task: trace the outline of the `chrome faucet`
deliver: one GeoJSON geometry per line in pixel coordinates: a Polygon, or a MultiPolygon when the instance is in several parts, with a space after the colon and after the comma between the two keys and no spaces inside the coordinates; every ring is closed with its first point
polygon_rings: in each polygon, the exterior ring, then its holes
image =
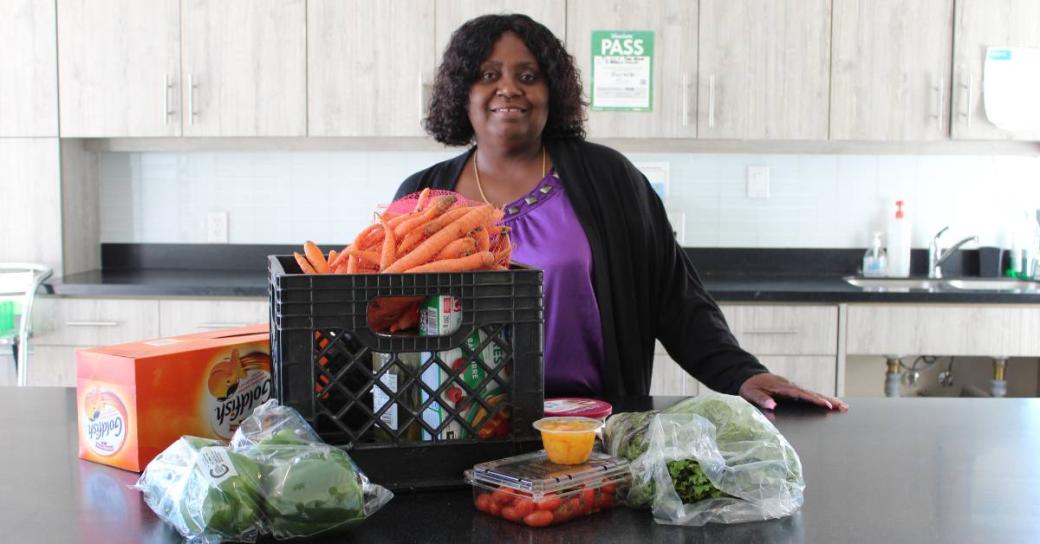
{"type": "Polygon", "coordinates": [[[957,250],[966,243],[973,242],[978,242],[978,236],[976,235],[966,237],[960,240],[948,248],[944,250],[939,247],[941,235],[950,227],[946,226],[934,235],[929,247],[928,258],[928,277],[934,279],[938,279],[942,278],[942,274],[941,265],[957,250]]]}

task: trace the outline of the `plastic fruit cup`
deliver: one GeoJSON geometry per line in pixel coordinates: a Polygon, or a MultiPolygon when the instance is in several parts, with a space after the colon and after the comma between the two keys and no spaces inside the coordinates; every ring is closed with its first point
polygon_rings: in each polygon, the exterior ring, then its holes
{"type": "Polygon", "coordinates": [[[583,463],[589,458],[594,444],[596,431],[604,424],[601,420],[576,416],[574,417],[547,417],[534,422],[533,426],[540,431],[544,448],[550,461],[557,464],[574,465],[583,463]]]}

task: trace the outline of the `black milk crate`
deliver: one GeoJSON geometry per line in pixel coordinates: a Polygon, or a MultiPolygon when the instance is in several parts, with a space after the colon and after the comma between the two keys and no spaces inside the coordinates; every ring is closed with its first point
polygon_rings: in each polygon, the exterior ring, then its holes
{"type": "Polygon", "coordinates": [[[277,400],[298,410],[326,442],[346,449],[372,481],[396,490],[463,486],[463,471],[478,463],[537,449],[541,439],[532,424],[544,414],[542,271],[515,265],[507,271],[405,274],[303,275],[292,256],[268,257],[272,356],[277,400]],[[443,336],[394,335],[375,333],[368,324],[368,306],[377,297],[419,297],[450,296],[461,302],[461,324],[456,332],[443,336]],[[440,384],[424,382],[422,373],[436,371],[446,378],[440,384]],[[431,411],[442,412],[443,422],[425,421],[431,411]],[[499,364],[486,364],[488,349],[501,358],[499,364]],[[444,351],[459,355],[455,361],[440,360],[444,351]],[[508,433],[504,437],[497,425],[508,419],[508,433]],[[493,388],[502,390],[494,398],[482,396],[493,388]],[[468,384],[462,374],[477,375],[468,384]],[[390,415],[396,408],[396,422],[390,415]]]}

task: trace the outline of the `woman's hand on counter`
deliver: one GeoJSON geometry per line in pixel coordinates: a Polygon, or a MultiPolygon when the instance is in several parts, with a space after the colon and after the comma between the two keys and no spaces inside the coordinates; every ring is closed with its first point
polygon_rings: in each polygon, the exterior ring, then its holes
{"type": "Polygon", "coordinates": [[[821,406],[831,410],[843,412],[848,411],[848,405],[842,400],[817,393],[801,388],[781,376],[769,373],[761,373],[747,379],[741,386],[739,390],[739,395],[765,410],[772,410],[776,408],[778,399],[793,399],[821,406]]]}

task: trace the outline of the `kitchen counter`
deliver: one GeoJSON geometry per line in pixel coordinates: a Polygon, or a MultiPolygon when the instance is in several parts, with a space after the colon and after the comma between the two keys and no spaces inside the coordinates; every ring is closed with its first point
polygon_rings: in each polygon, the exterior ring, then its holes
{"type": "MultiPolygon", "coordinates": [[[[716,274],[702,278],[707,290],[719,302],[780,302],[831,303],[854,302],[975,303],[1040,303],[1040,293],[1024,293],[958,290],[933,291],[907,290],[871,291],[849,285],[839,276],[803,276],[716,274]]],[[[201,297],[268,297],[268,279],[266,271],[220,270],[138,269],[134,270],[98,270],[72,275],[48,283],[48,294],[67,296],[161,297],[170,296],[201,297]]]]}
{"type": "MultiPolygon", "coordinates": [[[[331,542],[574,542],[942,542],[1034,542],[1040,528],[1040,399],[852,399],[849,414],[834,414],[799,405],[782,405],[776,414],[776,424],[800,454],[807,484],[804,508],[791,518],[756,523],[688,528],[656,525],[649,512],[620,508],[546,529],[530,529],[481,514],[472,507],[469,490],[399,495],[347,537],[327,540],[331,542]]],[[[155,517],[131,485],[137,474],[76,459],[75,390],[56,388],[6,388],[0,396],[0,432],[6,439],[0,454],[0,522],[7,542],[180,542],[179,536],[155,517]]],[[[678,399],[660,398],[626,403],[638,409],[669,404],[678,399]]]]}

